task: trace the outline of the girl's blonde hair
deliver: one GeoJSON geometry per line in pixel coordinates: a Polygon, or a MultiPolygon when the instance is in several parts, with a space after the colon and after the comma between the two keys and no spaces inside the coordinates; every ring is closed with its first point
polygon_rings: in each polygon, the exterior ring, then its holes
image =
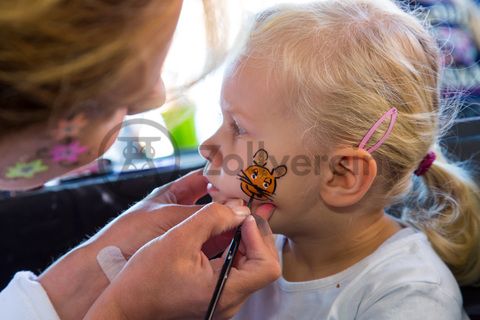
{"type": "MultiPolygon", "coordinates": [[[[460,284],[470,284],[480,281],[480,189],[465,169],[447,159],[438,141],[456,112],[441,104],[439,91],[440,53],[435,41],[418,20],[388,0],[325,0],[309,4],[279,6],[260,14],[242,54],[259,60],[268,65],[273,78],[284,82],[287,104],[306,124],[305,141],[327,149],[339,146],[356,146],[380,116],[394,106],[398,109],[399,115],[392,133],[383,146],[372,154],[379,167],[379,173],[372,188],[362,202],[399,207],[401,217],[426,233],[434,248],[456,276],[460,284]],[[434,150],[438,159],[424,176],[416,177],[414,172],[428,152],[434,150]]],[[[382,136],[388,125],[388,120],[370,141],[375,142],[382,136]]]]}
{"type": "MultiPolygon", "coordinates": [[[[0,116],[0,135],[18,128],[40,122],[45,122],[56,116],[69,116],[81,109],[88,108],[88,113],[109,114],[117,107],[144,103],[159,76],[158,67],[154,68],[161,46],[166,47],[170,39],[171,25],[176,13],[177,1],[131,0],[114,1],[61,0],[0,0],[0,116]],[[119,90],[127,81],[130,85],[127,90],[119,90]],[[132,81],[131,76],[137,77],[132,81]]],[[[203,0],[209,45],[215,53],[223,44],[217,33],[217,22],[221,16],[209,0],[203,0]]]]}

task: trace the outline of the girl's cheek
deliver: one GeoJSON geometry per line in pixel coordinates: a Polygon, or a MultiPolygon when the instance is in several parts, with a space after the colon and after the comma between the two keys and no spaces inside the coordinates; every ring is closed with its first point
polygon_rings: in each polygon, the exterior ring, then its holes
{"type": "Polygon", "coordinates": [[[213,180],[216,188],[218,188],[218,191],[212,194],[213,200],[219,202],[223,202],[230,199],[237,198],[248,200],[248,198],[241,189],[241,182],[237,175],[230,173],[222,172],[222,174],[215,179],[211,179],[213,180]]]}
{"type": "Polygon", "coordinates": [[[223,180],[224,180],[222,191],[226,194],[233,197],[241,197],[242,193],[240,185],[240,181],[237,176],[233,175],[225,175],[223,180]]]}
{"type": "Polygon", "coordinates": [[[246,196],[242,192],[239,186],[229,183],[230,184],[220,183],[219,191],[212,194],[211,194],[213,201],[223,203],[231,199],[242,199],[246,200],[246,196]]]}

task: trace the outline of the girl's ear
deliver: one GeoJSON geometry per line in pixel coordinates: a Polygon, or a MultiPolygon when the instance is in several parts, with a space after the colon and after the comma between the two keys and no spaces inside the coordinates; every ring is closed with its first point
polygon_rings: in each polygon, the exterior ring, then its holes
{"type": "Polygon", "coordinates": [[[322,181],[320,190],[320,194],[324,202],[328,205],[335,207],[344,207],[354,205],[362,199],[371,187],[374,180],[377,175],[377,164],[373,157],[366,151],[362,149],[352,148],[343,148],[335,151],[331,156],[329,163],[322,176],[322,181]]]}
{"type": "Polygon", "coordinates": [[[275,178],[279,178],[284,176],[287,172],[287,167],[284,165],[282,165],[277,167],[272,170],[272,173],[275,178]]]}

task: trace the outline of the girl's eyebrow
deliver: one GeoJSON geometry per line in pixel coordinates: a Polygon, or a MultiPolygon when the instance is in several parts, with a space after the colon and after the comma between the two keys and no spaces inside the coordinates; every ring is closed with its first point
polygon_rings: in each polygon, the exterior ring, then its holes
{"type": "Polygon", "coordinates": [[[246,119],[250,119],[249,115],[243,111],[239,108],[232,104],[231,104],[224,100],[224,103],[220,103],[222,111],[228,113],[232,115],[239,116],[242,118],[246,119]]]}
{"type": "Polygon", "coordinates": [[[238,109],[239,108],[230,108],[232,109],[228,109],[227,111],[232,114],[240,116],[245,118],[249,116],[244,112],[243,111],[238,109]]]}

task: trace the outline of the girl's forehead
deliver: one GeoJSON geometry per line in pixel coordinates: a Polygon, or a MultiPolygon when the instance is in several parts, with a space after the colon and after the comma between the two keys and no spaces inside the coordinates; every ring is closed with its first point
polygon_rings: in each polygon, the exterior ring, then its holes
{"type": "Polygon", "coordinates": [[[224,78],[222,89],[222,108],[226,111],[230,111],[239,114],[244,114],[245,116],[254,115],[273,116],[278,113],[281,113],[282,103],[280,98],[281,92],[277,83],[270,78],[268,69],[263,65],[254,60],[248,59],[249,60],[238,63],[227,72],[224,78]]]}

